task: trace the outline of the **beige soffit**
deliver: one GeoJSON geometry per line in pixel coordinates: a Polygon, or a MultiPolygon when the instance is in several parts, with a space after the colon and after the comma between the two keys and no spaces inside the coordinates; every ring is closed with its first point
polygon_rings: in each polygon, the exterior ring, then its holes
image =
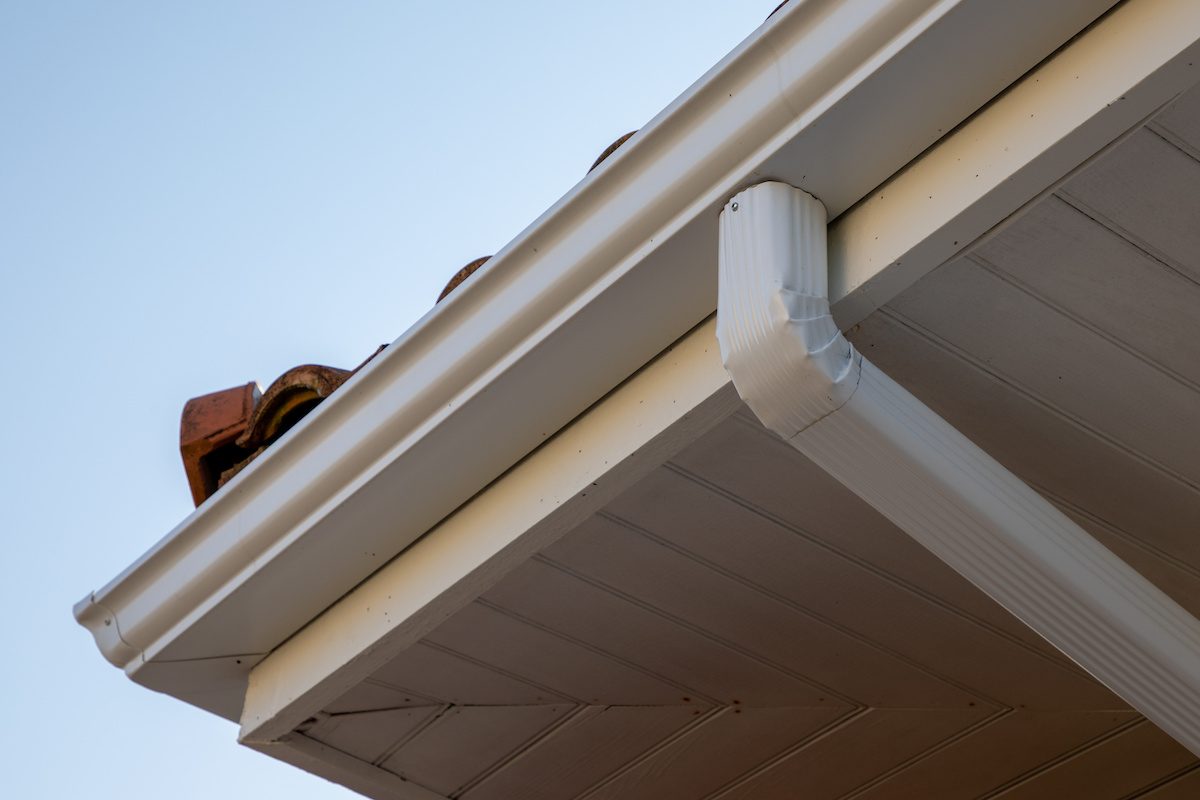
{"type": "MultiPolygon", "coordinates": [[[[836,218],[830,228],[830,280],[834,318],[845,328],[988,231],[1104,149],[1197,80],[1195,60],[1200,29],[1200,7],[1185,1],[1138,0],[1124,3],[1048,59],[852,209],[836,218]]],[[[542,462],[560,457],[545,448],[486,491],[269,656],[253,670],[242,717],[242,741],[266,747],[416,640],[427,628],[502,577],[521,557],[561,533],[569,521],[589,514],[600,493],[588,488],[593,480],[605,487],[635,478],[641,461],[597,448],[589,450],[598,462],[544,486],[514,476],[546,473],[542,462]],[[487,509],[512,509],[525,502],[529,507],[484,532],[469,522],[487,509]],[[416,565],[437,579],[408,592],[416,565]]],[[[696,356],[694,389],[663,397],[679,404],[671,411],[681,423],[694,407],[703,419],[713,411],[705,404],[725,391],[726,379],[710,374],[714,361],[696,356]]],[[[789,146],[796,178],[828,148],[871,137],[877,125],[838,140],[805,138],[806,127],[789,146]]],[[[696,251],[691,268],[711,269],[715,290],[716,210],[695,219],[709,245],[696,251]]],[[[695,435],[704,425],[675,430],[667,411],[645,424],[662,426],[659,439],[645,434],[651,450],[673,435],[695,435]]],[[[711,331],[701,328],[682,341],[676,354],[713,343],[711,331]]],[[[773,176],[789,171],[780,156],[771,158],[773,176]]],[[[835,199],[845,187],[835,182],[826,184],[835,199]]],[[[631,434],[619,440],[635,448],[640,435],[631,434]]],[[[668,306],[678,300],[668,292],[656,300],[668,306]]]]}

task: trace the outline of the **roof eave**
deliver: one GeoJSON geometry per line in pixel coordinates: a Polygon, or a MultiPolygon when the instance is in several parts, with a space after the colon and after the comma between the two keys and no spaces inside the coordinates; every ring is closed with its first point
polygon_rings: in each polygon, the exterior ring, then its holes
{"type": "MultiPolygon", "coordinates": [[[[144,664],[241,657],[246,669],[710,313],[716,305],[715,234],[717,211],[732,193],[767,176],[786,180],[820,196],[835,216],[864,196],[1112,4],[1106,0],[1073,0],[1048,7],[1039,0],[1015,0],[1000,7],[986,0],[814,0],[791,4],[764,25],[496,256],[490,265],[425,317],[338,392],[112,582],[80,602],[75,612],[110,661],[141,681],[144,664]]],[[[186,692],[147,674],[145,683],[181,696],[186,692]]],[[[205,680],[190,668],[187,683],[205,680]]]]}

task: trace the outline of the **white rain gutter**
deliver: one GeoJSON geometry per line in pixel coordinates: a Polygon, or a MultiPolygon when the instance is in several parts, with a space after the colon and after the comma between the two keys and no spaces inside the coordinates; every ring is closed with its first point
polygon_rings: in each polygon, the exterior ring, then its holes
{"type": "Polygon", "coordinates": [[[771,181],[740,192],[725,207],[720,218],[718,336],[724,363],[738,392],[764,424],[1023,621],[1190,750],[1200,756],[1200,622],[865,358],[842,335],[831,315],[827,292],[826,208],[805,191],[771,181]]]}
{"type": "Polygon", "coordinates": [[[74,611],[107,659],[140,683],[237,719],[248,673],[261,659],[713,311],[715,304],[712,255],[717,213],[732,192],[767,175],[797,182],[821,194],[836,213],[851,206],[1111,6],[1108,0],[818,0],[793,0],[503,250],[482,270],[112,582],[81,600],[74,611]],[[863,127],[865,117],[887,124],[863,127]]]}

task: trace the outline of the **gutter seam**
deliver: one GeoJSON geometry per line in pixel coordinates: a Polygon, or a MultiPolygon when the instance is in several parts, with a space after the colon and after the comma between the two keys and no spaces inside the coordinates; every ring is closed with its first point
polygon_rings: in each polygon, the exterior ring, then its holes
{"type": "Polygon", "coordinates": [[[844,402],[838,405],[839,406],[814,420],[791,437],[787,439],[788,443],[792,443],[808,430],[839,411],[845,404],[849,402],[857,391],[861,381],[861,372],[857,372],[855,382],[844,402]]]}

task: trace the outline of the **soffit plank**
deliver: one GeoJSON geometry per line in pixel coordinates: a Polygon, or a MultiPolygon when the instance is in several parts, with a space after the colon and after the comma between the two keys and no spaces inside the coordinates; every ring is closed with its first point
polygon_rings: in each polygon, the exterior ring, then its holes
{"type": "Polygon", "coordinates": [[[1194,282],[1200,284],[1200,228],[1193,223],[1200,217],[1200,197],[1194,188],[1200,183],[1200,162],[1174,145],[1149,130],[1140,130],[1123,143],[1119,149],[1069,181],[1061,190],[1064,197],[1129,240],[1135,245],[1194,282]]]}
{"type": "Polygon", "coordinates": [[[1152,121],[1150,127],[1157,133],[1183,149],[1194,157],[1200,158],[1200,91],[1193,90],[1184,93],[1152,121]]]}
{"type": "Polygon", "coordinates": [[[1134,712],[1042,711],[1014,710],[981,729],[954,741],[863,792],[855,794],[855,800],[886,800],[919,797],[979,797],[1004,784],[1013,776],[1039,767],[1139,719],[1134,712]]]}
{"type": "Polygon", "coordinates": [[[579,644],[504,613],[495,607],[475,603],[462,610],[432,633],[427,639],[526,680],[552,688],[557,692],[584,704],[659,706],[680,704],[681,693],[678,687],[621,661],[603,656],[579,644]]]}
{"type": "MultiPolygon", "coordinates": [[[[865,637],[859,638],[779,600],[660,543],[609,520],[595,518],[546,551],[544,556],[578,573],[714,634],[732,645],[766,659],[859,705],[905,707],[963,707],[986,702],[981,698],[959,689],[877,646],[865,637]]],[[[853,596],[855,588],[847,585],[845,594],[853,596]]]]}
{"type": "Polygon", "coordinates": [[[340,697],[323,710],[329,714],[338,714],[416,706],[438,705],[437,700],[371,680],[365,680],[340,697]]]}
{"type": "Polygon", "coordinates": [[[934,711],[910,709],[870,709],[850,719],[845,723],[765,764],[717,796],[714,800],[793,800],[802,786],[805,800],[832,800],[852,794],[856,788],[872,783],[916,760],[957,737],[967,735],[993,715],[989,709],[945,709],[934,711]]]}
{"type": "Polygon", "coordinates": [[[1039,402],[1171,478],[1196,490],[1200,480],[1200,394],[1140,358],[1034,298],[967,258],[946,265],[897,299],[888,308],[926,336],[945,343],[1001,381],[1022,391],[1034,402],[1039,402]]]}
{"type": "Polygon", "coordinates": [[[800,678],[716,638],[703,629],[683,625],[637,601],[616,594],[545,563],[531,560],[483,596],[488,602],[542,626],[579,639],[590,646],[692,690],[690,697],[726,705],[737,701],[749,706],[845,706],[846,702],[800,678]]]}
{"type": "Polygon", "coordinates": [[[380,763],[382,768],[449,796],[454,796],[533,740],[546,732],[577,708],[571,705],[537,705],[533,706],[456,706],[449,709],[380,763]]]}
{"type": "MultiPolygon", "coordinates": [[[[1200,287],[1066,202],[1053,195],[1029,209],[1022,217],[970,255],[971,259],[980,259],[1030,295],[1135,353],[1193,388],[1200,387],[1200,336],[1183,334],[1196,326],[1195,308],[1200,307],[1200,287]]],[[[1112,157],[1124,155],[1120,149],[1112,157]]]]}
{"type": "Polygon", "coordinates": [[[342,714],[323,718],[304,732],[308,737],[367,762],[374,762],[446,710],[444,706],[421,706],[414,707],[342,714]]]}
{"type": "Polygon", "coordinates": [[[391,661],[372,676],[376,681],[449,704],[498,705],[543,704],[570,702],[572,698],[557,693],[549,688],[497,669],[491,665],[461,655],[428,642],[419,642],[406,651],[404,658],[391,661]]]}
{"type": "Polygon", "coordinates": [[[1062,761],[1009,789],[1003,790],[994,796],[999,800],[1036,800],[1049,797],[1124,797],[1138,794],[1143,789],[1158,782],[1163,776],[1200,765],[1196,757],[1149,722],[1141,722],[1062,761]]]}
{"type": "Polygon", "coordinates": [[[922,595],[941,599],[980,622],[1048,652],[1057,652],[965,580],[806,458],[763,427],[756,419],[738,416],[672,459],[683,475],[801,534],[848,561],[922,595]]]}
{"type": "Polygon", "coordinates": [[[653,750],[702,716],[708,708],[678,706],[593,706],[575,717],[463,795],[463,800],[557,800],[577,797],[646,752],[653,750]]]}
{"type": "Polygon", "coordinates": [[[669,745],[659,750],[587,795],[588,800],[647,800],[668,797],[704,797],[737,780],[767,760],[785,753],[847,716],[845,709],[779,708],[726,708],[669,745]]]}
{"type": "Polygon", "coordinates": [[[293,733],[283,740],[271,743],[249,744],[251,748],[296,767],[326,778],[364,796],[378,800],[448,800],[448,798],[336,749],[300,734],[293,733]]]}
{"type": "Polygon", "coordinates": [[[890,374],[901,376],[905,387],[1030,485],[1094,516],[1193,567],[1200,566],[1200,556],[1194,531],[1200,529],[1200,494],[1183,484],[1166,479],[1157,471],[1049,409],[1035,403],[1014,388],[886,315],[876,315],[851,336],[852,341],[890,374]]]}
{"type": "MultiPolygon", "coordinates": [[[[653,534],[801,608],[812,610],[972,693],[997,704],[1052,708],[1124,707],[1123,703],[1074,667],[1019,640],[1003,637],[958,612],[952,602],[937,603],[837,553],[823,544],[738,505],[707,493],[677,475],[664,471],[640,484],[636,494],[625,497],[613,511],[653,534]]],[[[743,475],[746,485],[757,483],[757,472],[743,475]]],[[[836,541],[836,528],[828,533],[836,541]]]]}
{"type": "Polygon", "coordinates": [[[1200,795],[1200,765],[1175,778],[1165,781],[1158,786],[1136,796],[1137,800],[1193,800],[1200,795]]]}

